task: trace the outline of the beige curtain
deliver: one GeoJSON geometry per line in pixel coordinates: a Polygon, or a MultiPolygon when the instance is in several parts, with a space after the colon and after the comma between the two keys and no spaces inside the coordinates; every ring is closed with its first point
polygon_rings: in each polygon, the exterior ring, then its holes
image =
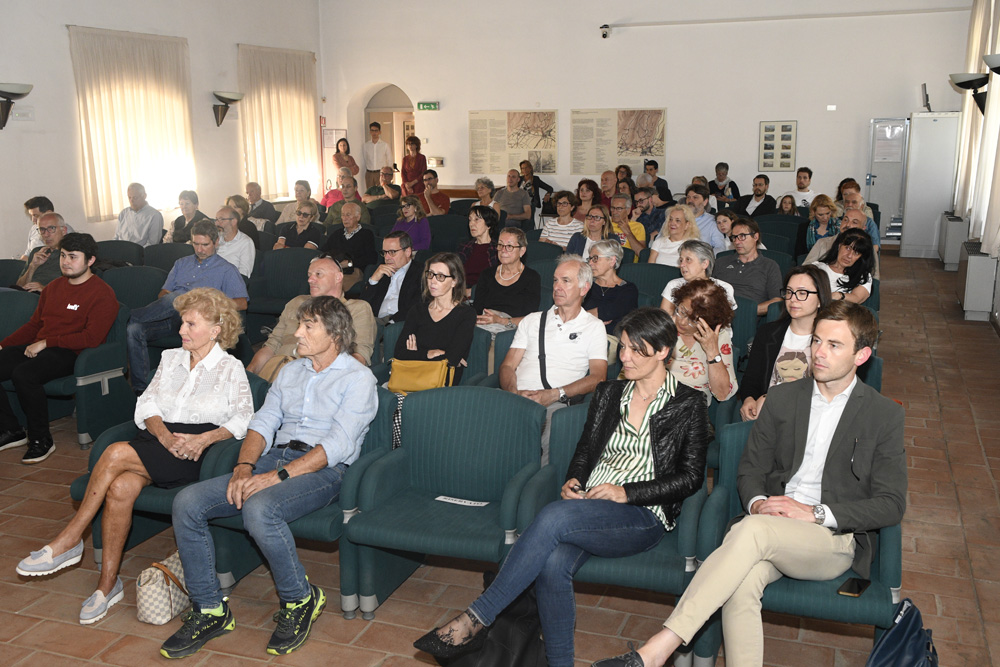
{"type": "Polygon", "coordinates": [[[238,56],[238,81],[244,98],[239,104],[245,155],[247,180],[259,182],[265,198],[289,196],[296,180],[308,180],[312,186],[315,199],[321,197],[318,107],[315,56],[310,52],[260,47],[240,44],[238,56]]]}
{"type": "MultiPolygon", "coordinates": [[[[977,181],[977,189],[971,216],[972,236],[982,236],[982,251],[995,258],[1000,257],[1000,152],[997,147],[1000,140],[1000,76],[991,73],[989,83],[990,93],[987,98],[983,139],[981,154],[985,158],[980,160],[981,172],[977,181]],[[983,166],[985,160],[988,164],[983,166]]],[[[991,28],[991,32],[985,53],[1000,53],[1000,6],[993,0],[991,28]]]]}
{"type": "Polygon", "coordinates": [[[126,191],[129,183],[140,182],[146,186],[149,203],[156,208],[172,208],[180,190],[196,188],[196,182],[190,114],[190,67],[187,40],[179,38],[69,26],[69,33],[81,128],[84,181],[84,206],[87,220],[92,222],[114,218],[128,204],[126,191]]]}
{"type": "MultiPolygon", "coordinates": [[[[959,140],[959,154],[954,203],[956,215],[963,216],[969,213],[972,206],[976,169],[978,165],[983,116],[979,111],[970,94],[964,94],[963,99],[959,140]]],[[[981,59],[988,39],[992,0],[974,0],[971,15],[964,72],[986,71],[981,59]]]]}

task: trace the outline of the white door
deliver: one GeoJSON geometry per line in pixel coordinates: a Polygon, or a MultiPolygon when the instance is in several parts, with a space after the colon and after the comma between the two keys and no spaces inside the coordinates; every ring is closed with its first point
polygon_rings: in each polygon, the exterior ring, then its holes
{"type": "Polygon", "coordinates": [[[877,204],[880,214],[879,227],[881,239],[892,244],[898,243],[901,235],[907,142],[909,126],[909,118],[877,118],[870,121],[870,142],[869,159],[865,196],[866,202],[877,204]]]}

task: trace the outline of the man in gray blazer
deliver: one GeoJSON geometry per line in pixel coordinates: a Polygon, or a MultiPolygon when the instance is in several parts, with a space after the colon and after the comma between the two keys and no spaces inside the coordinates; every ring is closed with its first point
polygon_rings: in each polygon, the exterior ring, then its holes
{"type": "Polygon", "coordinates": [[[729,531],[722,544],[701,566],[661,631],[639,650],[594,664],[603,667],[659,667],[682,643],[690,642],[703,623],[721,606],[727,665],[759,665],[763,663],[763,637],[759,602],[766,586],[784,576],[807,580],[830,580],[851,568],[862,577],[869,576],[878,529],[899,523],[904,513],[907,483],[903,437],[904,409],[855,378],[857,369],[870,358],[878,333],[877,321],[865,307],[839,300],[821,309],[816,318],[811,349],[812,378],[773,387],[752,431],[738,471],[738,492],[747,514],[729,531]]]}

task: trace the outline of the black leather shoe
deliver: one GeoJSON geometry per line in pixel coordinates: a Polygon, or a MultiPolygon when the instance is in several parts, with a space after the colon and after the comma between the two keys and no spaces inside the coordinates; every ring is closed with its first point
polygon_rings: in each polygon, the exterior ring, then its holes
{"type": "Polygon", "coordinates": [[[19,446],[24,445],[28,443],[28,439],[24,430],[22,429],[18,429],[11,431],[6,431],[0,434],[0,451],[19,446]]]}
{"type": "Polygon", "coordinates": [[[616,657],[604,659],[593,663],[591,667],[645,667],[644,661],[641,657],[634,649],[634,645],[629,641],[629,652],[616,657]]]}
{"type": "Polygon", "coordinates": [[[439,627],[432,630],[413,643],[414,648],[429,654],[437,658],[447,659],[475,652],[481,649],[485,644],[489,628],[484,627],[469,640],[459,645],[448,644],[441,640],[437,633],[439,627]]]}

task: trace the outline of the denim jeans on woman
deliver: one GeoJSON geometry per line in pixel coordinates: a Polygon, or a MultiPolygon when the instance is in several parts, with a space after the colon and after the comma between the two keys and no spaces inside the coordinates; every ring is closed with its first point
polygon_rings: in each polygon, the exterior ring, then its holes
{"type": "MultiPolygon", "coordinates": [[[[187,588],[193,602],[202,608],[211,608],[222,602],[222,595],[216,571],[215,548],[208,526],[209,519],[233,516],[242,513],[244,525],[268,562],[280,601],[289,602],[302,600],[310,596],[310,589],[288,523],[334,502],[339,496],[342,478],[348,466],[342,464],[289,478],[255,493],[243,503],[242,512],[227,501],[226,494],[231,474],[189,485],[176,496],[173,503],[173,521],[175,536],[184,570],[187,588]]],[[[285,466],[306,453],[286,448],[272,448],[256,464],[255,475],[273,471],[281,464],[285,466]]]]}
{"type": "Polygon", "coordinates": [[[468,609],[485,625],[491,625],[501,611],[534,582],[549,667],[572,667],[574,663],[575,598],[573,588],[573,577],[591,555],[603,557],[622,557],[644,552],[656,546],[665,533],[663,525],[648,508],[605,500],[562,500],[546,505],[513,546],[494,582],[468,609]]]}

